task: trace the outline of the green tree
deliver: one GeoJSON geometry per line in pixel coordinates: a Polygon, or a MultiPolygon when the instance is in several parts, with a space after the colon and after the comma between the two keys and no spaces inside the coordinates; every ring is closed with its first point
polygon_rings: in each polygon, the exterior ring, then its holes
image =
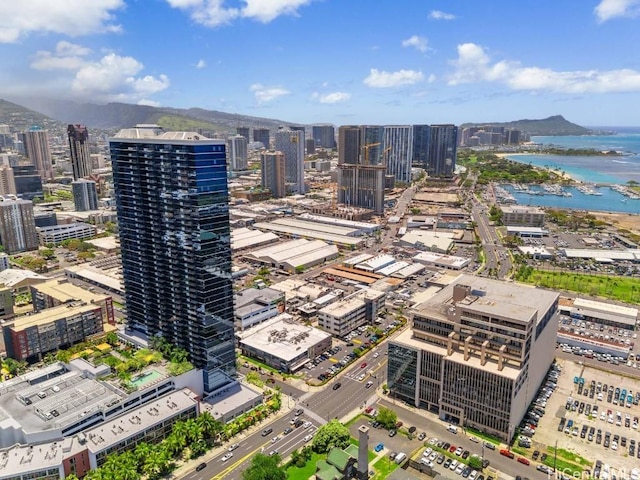
{"type": "Polygon", "coordinates": [[[116,333],[114,332],[108,332],[105,338],[107,343],[112,346],[114,347],[118,345],[119,343],[119,339],[116,333]]]}
{"type": "Polygon", "coordinates": [[[279,466],[280,459],[279,455],[268,456],[263,454],[258,453],[253,458],[250,465],[242,474],[243,480],[287,480],[287,474],[284,468],[279,466]]]}
{"type": "Polygon", "coordinates": [[[304,266],[300,265],[299,265],[295,267],[295,273],[300,274],[304,272],[304,266]]]}
{"type": "Polygon", "coordinates": [[[53,249],[49,248],[43,248],[39,250],[39,252],[40,256],[46,259],[52,259],[55,255],[55,253],[53,249]]]}
{"type": "Polygon", "coordinates": [[[205,411],[196,419],[203,433],[205,439],[210,439],[217,441],[219,436],[223,430],[223,425],[212,416],[210,412],[205,411]]]}
{"type": "Polygon", "coordinates": [[[380,407],[378,410],[378,414],[376,420],[386,428],[390,429],[394,428],[397,421],[397,414],[392,410],[388,408],[384,407],[380,407]]]}
{"type": "Polygon", "coordinates": [[[334,418],[327,423],[319,427],[313,439],[312,447],[314,451],[321,453],[325,453],[329,451],[334,447],[345,448],[349,445],[350,437],[350,433],[347,427],[334,418]]]}
{"type": "Polygon", "coordinates": [[[474,469],[482,471],[482,458],[477,455],[473,454],[469,459],[469,466],[474,469]]]}

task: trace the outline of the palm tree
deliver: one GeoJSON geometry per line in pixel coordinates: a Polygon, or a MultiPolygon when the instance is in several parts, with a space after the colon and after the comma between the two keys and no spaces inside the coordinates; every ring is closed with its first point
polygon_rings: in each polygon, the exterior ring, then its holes
{"type": "Polygon", "coordinates": [[[156,478],[168,469],[168,458],[165,451],[159,448],[151,450],[149,456],[145,460],[143,467],[143,471],[145,475],[149,476],[149,478],[156,478]]]}
{"type": "Polygon", "coordinates": [[[223,428],[222,424],[213,417],[209,411],[205,411],[197,418],[197,422],[202,430],[205,438],[210,439],[216,440],[223,428]]]}
{"type": "Polygon", "coordinates": [[[136,447],[134,451],[138,467],[138,471],[141,472],[143,471],[143,467],[147,459],[152,451],[152,447],[149,443],[145,442],[140,442],[136,447]]]}

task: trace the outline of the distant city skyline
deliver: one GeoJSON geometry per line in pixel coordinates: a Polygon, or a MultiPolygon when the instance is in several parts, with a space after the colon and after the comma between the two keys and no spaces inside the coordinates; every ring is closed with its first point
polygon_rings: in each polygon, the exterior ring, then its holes
{"type": "Polygon", "coordinates": [[[640,126],[636,110],[628,106],[640,103],[640,63],[631,51],[640,40],[640,0],[586,0],[582,2],[518,2],[494,0],[489,8],[483,3],[410,0],[378,0],[373,9],[369,0],[338,1],[334,0],[160,0],[151,4],[129,0],[109,0],[50,2],[22,1],[4,9],[0,24],[0,54],[10,67],[0,74],[0,98],[11,100],[28,97],[64,98],[95,103],[117,102],[185,108],[196,107],[307,124],[330,123],[337,125],[362,124],[395,125],[505,121],[561,115],[579,125],[640,126]]]}

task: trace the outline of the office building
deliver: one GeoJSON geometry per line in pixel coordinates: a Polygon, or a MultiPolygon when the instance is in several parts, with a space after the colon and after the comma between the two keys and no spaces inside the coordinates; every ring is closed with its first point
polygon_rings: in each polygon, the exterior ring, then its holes
{"type": "Polygon", "coordinates": [[[236,134],[244,137],[248,143],[250,139],[250,128],[248,127],[237,127],[236,130],[236,134]]]}
{"type": "Polygon", "coordinates": [[[423,167],[430,177],[452,177],[454,173],[456,163],[457,147],[457,126],[453,125],[431,125],[430,133],[428,163],[423,167]]]}
{"type": "Polygon", "coordinates": [[[316,146],[315,141],[313,138],[309,138],[305,140],[305,146],[306,154],[309,155],[314,154],[316,146]]]}
{"type": "Polygon", "coordinates": [[[430,135],[431,129],[430,125],[423,124],[419,125],[413,125],[413,157],[412,164],[419,168],[425,168],[424,166],[428,164],[429,151],[430,135]]]}
{"type": "Polygon", "coordinates": [[[537,207],[511,205],[506,206],[501,206],[500,208],[502,215],[502,223],[507,226],[543,227],[545,219],[545,211],[537,207]]]}
{"type": "Polygon", "coordinates": [[[285,178],[287,193],[296,194],[305,194],[304,175],[304,131],[295,130],[279,130],[275,135],[275,150],[283,152],[285,160],[285,178]]]}
{"type": "Polygon", "coordinates": [[[312,128],[312,137],[314,141],[316,147],[324,148],[328,149],[332,149],[336,148],[335,134],[335,130],[333,125],[313,125],[312,128]]]}
{"type": "Polygon", "coordinates": [[[350,207],[357,207],[370,209],[379,214],[384,212],[384,191],[386,167],[382,157],[383,128],[371,126],[340,126],[338,140],[339,148],[338,152],[339,158],[337,174],[338,189],[337,194],[337,202],[350,207]]]}
{"type": "Polygon", "coordinates": [[[236,332],[242,331],[276,316],[285,311],[285,297],[283,292],[269,288],[249,288],[240,291],[235,294],[234,298],[236,326],[236,332]]]}
{"type": "Polygon", "coordinates": [[[413,156],[413,126],[384,126],[383,152],[386,169],[387,174],[393,175],[396,182],[410,184],[411,182],[411,172],[413,156]]]}
{"type": "Polygon", "coordinates": [[[75,207],[76,211],[86,211],[95,210],[99,209],[97,190],[95,181],[80,178],[72,182],[72,189],[75,207]]]}
{"type": "Polygon", "coordinates": [[[273,198],[281,198],[286,196],[285,167],[285,158],[283,152],[265,151],[261,153],[261,165],[262,187],[270,190],[273,198]]]}
{"type": "Polygon", "coordinates": [[[17,195],[17,192],[13,168],[7,165],[2,165],[0,168],[0,195],[17,195]]]}
{"type": "Polygon", "coordinates": [[[231,136],[228,140],[229,166],[233,172],[247,170],[248,166],[247,146],[248,144],[246,137],[242,135],[231,136]]]}
{"type": "Polygon", "coordinates": [[[6,270],[10,268],[10,263],[9,256],[4,252],[0,252],[0,271],[6,270]]]}
{"type": "Polygon", "coordinates": [[[69,145],[71,162],[74,180],[76,180],[87,177],[92,173],[92,162],[90,148],[88,140],[88,131],[85,125],[75,124],[70,124],[67,128],[67,132],[69,145]]]}
{"type": "Polygon", "coordinates": [[[255,128],[253,131],[253,141],[262,143],[265,149],[270,149],[270,132],[268,128],[255,128]]]}
{"type": "Polygon", "coordinates": [[[378,312],[382,311],[385,306],[386,293],[370,289],[358,291],[318,311],[318,326],[328,332],[338,337],[343,337],[355,329],[363,325],[373,325],[378,316],[378,312]]]}
{"type": "Polygon", "coordinates": [[[24,144],[26,157],[27,156],[40,175],[41,179],[46,180],[53,178],[53,169],[48,132],[39,127],[33,127],[19,135],[24,144]]]}
{"type": "Polygon", "coordinates": [[[26,200],[5,200],[0,202],[0,241],[6,253],[11,254],[34,250],[38,249],[38,237],[35,224],[33,209],[33,202],[26,200]]]}
{"type": "Polygon", "coordinates": [[[340,126],[338,132],[339,132],[338,139],[338,165],[347,164],[356,164],[360,163],[360,127],[351,125],[352,126],[340,126]]]}
{"type": "Polygon", "coordinates": [[[414,406],[426,409],[438,414],[441,419],[485,432],[507,441],[511,439],[537,393],[554,358],[558,320],[558,295],[551,291],[468,275],[462,275],[411,312],[412,327],[390,341],[388,353],[388,385],[391,395],[414,406]]]}
{"type": "Polygon", "coordinates": [[[98,305],[80,303],[76,305],[68,304],[46,309],[28,316],[21,316],[9,322],[4,323],[2,328],[7,354],[10,358],[32,362],[42,360],[44,354],[66,348],[83,341],[88,337],[103,332],[102,308],[98,305]]]}
{"type": "Polygon", "coordinates": [[[121,130],[110,142],[110,148],[116,197],[124,283],[129,325],[151,336],[160,335],[170,343],[186,350],[195,366],[203,370],[205,391],[211,393],[231,383],[235,368],[233,300],[225,141],[206,139],[194,132],[161,132],[157,126],[139,126],[135,128],[121,130]]]}
{"type": "Polygon", "coordinates": [[[17,165],[12,167],[16,189],[16,193],[18,197],[27,200],[31,200],[37,197],[42,198],[44,197],[42,183],[42,179],[36,168],[32,165],[17,165]]]}
{"type": "Polygon", "coordinates": [[[516,129],[506,129],[504,133],[504,143],[508,145],[517,145],[520,143],[521,137],[521,131],[516,129]]]}

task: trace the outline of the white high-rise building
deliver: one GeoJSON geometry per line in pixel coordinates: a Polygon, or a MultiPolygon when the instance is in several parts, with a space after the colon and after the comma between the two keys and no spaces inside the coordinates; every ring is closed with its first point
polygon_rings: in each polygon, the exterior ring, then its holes
{"type": "Polygon", "coordinates": [[[248,142],[245,136],[239,134],[228,138],[229,164],[231,171],[242,171],[248,169],[248,161],[247,148],[248,142]]]}
{"type": "Polygon", "coordinates": [[[285,180],[287,184],[287,189],[289,193],[298,194],[305,194],[304,175],[304,132],[300,131],[285,130],[281,130],[275,133],[275,150],[283,153],[285,157],[285,180]]]}
{"type": "Polygon", "coordinates": [[[394,176],[397,182],[411,183],[411,170],[413,154],[413,127],[409,125],[403,125],[401,126],[384,126],[384,149],[383,153],[386,161],[387,174],[394,176]]]}

